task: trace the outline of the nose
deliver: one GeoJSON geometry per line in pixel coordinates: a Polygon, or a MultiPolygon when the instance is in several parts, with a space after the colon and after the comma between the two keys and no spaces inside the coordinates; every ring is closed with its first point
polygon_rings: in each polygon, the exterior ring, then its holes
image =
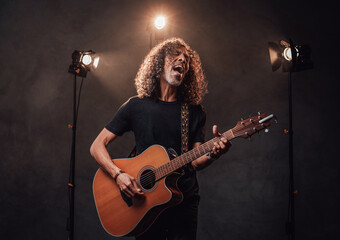
{"type": "Polygon", "coordinates": [[[186,62],[186,59],[183,53],[181,53],[178,57],[178,61],[180,61],[184,63],[186,62]]]}

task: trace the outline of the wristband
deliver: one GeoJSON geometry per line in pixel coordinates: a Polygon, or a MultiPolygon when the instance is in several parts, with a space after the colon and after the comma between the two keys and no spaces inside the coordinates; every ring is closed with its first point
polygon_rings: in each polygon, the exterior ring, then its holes
{"type": "Polygon", "coordinates": [[[212,156],[210,152],[209,151],[206,155],[209,161],[210,160],[216,160],[219,158],[216,156],[212,156]]]}
{"type": "Polygon", "coordinates": [[[120,169],[115,175],[113,178],[116,182],[117,177],[121,174],[126,172],[124,172],[124,171],[120,169]]]}

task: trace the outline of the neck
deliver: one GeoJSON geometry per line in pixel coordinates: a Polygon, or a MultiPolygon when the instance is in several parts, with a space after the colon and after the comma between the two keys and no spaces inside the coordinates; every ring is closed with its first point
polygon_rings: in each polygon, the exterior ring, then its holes
{"type": "Polygon", "coordinates": [[[177,87],[171,85],[162,78],[161,77],[160,83],[161,93],[160,100],[168,102],[172,102],[177,100],[177,87]]]}
{"type": "MultiPolygon", "coordinates": [[[[178,157],[173,159],[167,163],[164,164],[155,169],[156,179],[157,180],[161,179],[166,176],[173,172],[189,163],[198,158],[210,152],[215,145],[216,144],[214,143],[219,141],[220,137],[216,137],[212,139],[187,152],[178,157]]],[[[239,136],[235,136],[232,129],[230,129],[221,135],[229,140],[239,136]]]]}

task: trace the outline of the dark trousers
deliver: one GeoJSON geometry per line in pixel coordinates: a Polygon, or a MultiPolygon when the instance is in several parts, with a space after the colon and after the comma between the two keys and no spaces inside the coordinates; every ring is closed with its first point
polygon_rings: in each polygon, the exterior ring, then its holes
{"type": "Polygon", "coordinates": [[[197,224],[198,207],[199,201],[199,196],[195,195],[185,199],[182,203],[176,206],[169,208],[163,212],[149,229],[144,233],[138,237],[136,237],[136,240],[196,240],[197,224]]]}

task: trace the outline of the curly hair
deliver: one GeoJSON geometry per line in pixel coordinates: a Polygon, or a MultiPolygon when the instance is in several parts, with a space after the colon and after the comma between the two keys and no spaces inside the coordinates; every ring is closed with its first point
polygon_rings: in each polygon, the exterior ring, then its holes
{"type": "Polygon", "coordinates": [[[172,55],[178,47],[183,47],[188,51],[189,57],[189,69],[182,83],[177,90],[177,98],[182,101],[191,104],[198,104],[202,101],[203,97],[207,92],[207,83],[204,75],[200,58],[196,51],[192,50],[189,45],[179,38],[171,38],[155,46],[145,58],[139,69],[135,79],[135,85],[137,92],[139,98],[148,97],[157,99],[161,97],[160,78],[164,68],[165,56],[169,54],[172,55]]]}

